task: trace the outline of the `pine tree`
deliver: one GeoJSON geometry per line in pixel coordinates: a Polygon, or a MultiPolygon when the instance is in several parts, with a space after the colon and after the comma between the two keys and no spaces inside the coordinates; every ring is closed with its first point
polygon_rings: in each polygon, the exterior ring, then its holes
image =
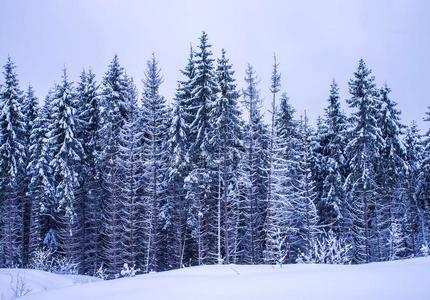
{"type": "Polygon", "coordinates": [[[300,137],[299,135],[298,128],[299,122],[294,118],[295,111],[289,102],[289,98],[286,93],[283,93],[281,97],[279,107],[278,107],[276,116],[275,123],[276,136],[283,140],[284,142],[288,142],[288,148],[285,148],[284,155],[288,160],[292,160],[294,157],[296,147],[295,145],[300,137]]]}
{"type": "Polygon", "coordinates": [[[31,135],[30,131],[34,124],[34,122],[38,115],[38,111],[39,105],[38,99],[35,95],[33,87],[29,85],[26,93],[24,99],[22,107],[22,112],[24,116],[25,120],[26,127],[25,131],[26,137],[26,142],[29,143],[30,135],[31,135]]]}
{"type": "Polygon", "coordinates": [[[186,191],[184,187],[184,181],[189,172],[189,157],[187,152],[189,148],[189,132],[190,116],[187,112],[188,107],[187,104],[191,97],[190,83],[193,81],[194,73],[193,49],[190,49],[190,56],[186,66],[182,73],[185,78],[185,81],[179,81],[174,101],[169,132],[168,149],[170,153],[168,187],[170,202],[174,204],[174,216],[176,227],[176,240],[174,243],[175,250],[172,254],[176,260],[174,266],[183,267],[185,263],[190,261],[197,256],[193,251],[196,247],[192,246],[191,228],[187,222],[190,206],[186,198],[186,191]]]}
{"type": "Polygon", "coordinates": [[[143,197],[143,182],[142,178],[143,172],[141,156],[141,128],[139,128],[138,111],[135,103],[137,99],[130,98],[130,115],[120,132],[120,136],[118,161],[120,175],[119,182],[120,198],[122,209],[120,216],[123,233],[121,240],[123,249],[123,261],[134,268],[139,269],[143,267],[144,259],[142,243],[144,237],[142,227],[144,224],[143,197]]]}
{"type": "Polygon", "coordinates": [[[24,187],[22,198],[23,205],[22,209],[23,217],[23,224],[22,257],[23,265],[28,265],[29,255],[29,247],[31,214],[32,214],[31,210],[32,204],[28,194],[29,194],[28,185],[29,187],[29,179],[30,177],[27,171],[27,167],[29,163],[30,155],[29,151],[30,145],[30,137],[31,129],[37,116],[38,103],[38,99],[35,97],[33,88],[29,86],[22,103],[22,111],[24,118],[25,125],[24,138],[24,143],[26,152],[25,155],[25,160],[24,164],[26,168],[22,180],[22,184],[24,187]]]}
{"type": "MultiPolygon", "coordinates": [[[[196,66],[194,51],[190,45],[190,51],[186,66],[185,66],[184,70],[181,70],[181,73],[185,79],[178,82],[178,86],[176,98],[180,99],[184,112],[183,116],[184,120],[188,128],[194,120],[194,118],[196,111],[196,106],[195,108],[192,92],[196,83],[194,79],[196,74],[196,66]]],[[[191,139],[188,143],[191,144],[191,139]]]]}
{"type": "Polygon", "coordinates": [[[144,131],[143,151],[145,190],[144,195],[145,213],[146,211],[145,220],[148,222],[145,225],[144,243],[146,260],[145,263],[145,271],[147,272],[171,268],[172,263],[169,256],[172,252],[172,249],[174,225],[171,219],[173,207],[167,196],[168,153],[166,132],[168,129],[168,112],[166,107],[165,100],[159,93],[159,88],[163,80],[154,54],[147,64],[147,70],[145,74],[142,111],[142,122],[145,126],[144,131]]]}
{"type": "Polygon", "coordinates": [[[270,134],[269,155],[269,161],[268,180],[267,184],[268,188],[267,195],[267,206],[270,207],[273,195],[272,194],[272,178],[273,168],[274,162],[273,162],[274,142],[276,138],[275,133],[276,135],[275,128],[276,104],[276,96],[280,89],[281,74],[279,72],[279,64],[277,61],[276,55],[274,55],[274,61],[272,73],[271,77],[271,81],[270,92],[272,93],[271,114],[271,130],[270,134]]]}
{"type": "Polygon", "coordinates": [[[289,173],[290,162],[287,159],[286,153],[288,146],[288,142],[279,136],[275,136],[273,141],[272,158],[272,179],[271,183],[272,199],[268,204],[265,225],[265,239],[264,262],[270,264],[282,264],[288,258],[288,234],[289,232],[287,227],[288,219],[291,214],[292,207],[290,202],[288,196],[291,191],[288,184],[290,178],[289,173]]]}
{"type": "Polygon", "coordinates": [[[264,228],[264,221],[266,217],[267,201],[267,171],[269,168],[269,156],[268,152],[269,142],[269,132],[267,126],[262,122],[261,105],[261,101],[258,88],[258,80],[252,66],[248,65],[245,78],[246,88],[243,90],[244,102],[249,114],[248,121],[244,128],[244,157],[241,163],[240,174],[240,186],[241,196],[239,204],[239,240],[237,263],[253,264],[257,264],[261,262],[263,258],[264,243],[265,239],[264,228]]]}
{"type": "MultiPolygon", "coordinates": [[[[423,153],[422,162],[419,173],[417,186],[418,192],[418,201],[420,225],[419,234],[419,242],[424,246],[428,246],[430,243],[430,235],[429,237],[430,229],[430,163],[430,129],[422,136],[423,142],[423,153]]],[[[426,112],[427,116],[424,120],[427,122],[430,122],[430,107],[428,112],[426,112]]]]}
{"type": "Polygon", "coordinates": [[[238,106],[239,93],[236,87],[232,66],[226,56],[225,50],[223,48],[221,59],[218,60],[217,73],[218,84],[220,89],[220,97],[216,98],[209,116],[213,123],[211,127],[212,133],[210,134],[212,138],[209,142],[214,150],[212,158],[218,166],[218,181],[219,186],[218,197],[218,234],[218,262],[230,263],[230,255],[234,255],[235,243],[237,240],[237,213],[238,195],[237,191],[238,185],[238,165],[242,150],[242,137],[240,113],[238,106]]]}
{"type": "Polygon", "coordinates": [[[60,251],[69,261],[76,264],[80,262],[81,248],[80,250],[79,231],[80,229],[78,216],[76,212],[77,203],[76,194],[76,189],[78,186],[78,172],[77,168],[83,156],[83,150],[80,141],[76,138],[77,128],[77,118],[74,106],[75,96],[72,89],[72,83],[68,81],[66,70],[64,68],[61,83],[57,85],[52,96],[51,103],[51,115],[52,121],[49,125],[48,139],[52,153],[52,158],[50,162],[52,169],[53,182],[58,215],[55,221],[57,226],[59,239],[60,251]]]}
{"type": "Polygon", "coordinates": [[[375,176],[376,168],[376,162],[379,157],[379,153],[382,143],[381,133],[378,127],[378,104],[377,92],[375,88],[374,78],[371,74],[371,70],[368,69],[363,59],[360,59],[358,69],[354,74],[354,78],[349,81],[349,90],[351,97],[347,101],[351,108],[355,109],[351,117],[352,126],[351,131],[351,140],[347,143],[346,151],[349,161],[349,165],[351,172],[346,179],[346,185],[348,190],[347,197],[351,209],[352,227],[352,233],[354,240],[353,258],[355,263],[370,262],[372,259],[371,255],[374,249],[371,244],[371,223],[374,200],[377,195],[377,184],[375,176]]]}
{"type": "Polygon", "coordinates": [[[23,180],[23,184],[25,185],[25,195],[23,199],[23,250],[22,254],[23,258],[23,265],[27,265],[29,257],[29,245],[31,225],[32,207],[32,200],[29,196],[29,183],[30,175],[28,171],[28,167],[30,160],[30,138],[31,130],[37,117],[38,111],[38,100],[34,94],[33,87],[29,86],[22,103],[22,111],[24,118],[25,125],[24,140],[25,147],[26,151],[25,160],[25,164],[26,168],[25,173],[23,180]]]}
{"type": "Polygon", "coordinates": [[[46,107],[36,109],[37,116],[31,126],[29,144],[29,163],[27,167],[27,172],[29,179],[28,196],[31,202],[30,232],[29,233],[29,255],[31,259],[35,252],[44,246],[48,247],[48,243],[44,244],[45,235],[49,232],[46,229],[51,227],[49,222],[54,214],[49,212],[50,203],[52,202],[54,197],[51,176],[51,169],[49,164],[50,158],[48,153],[49,147],[47,139],[47,134],[48,128],[46,107]]]}
{"type": "Polygon", "coordinates": [[[345,224],[349,218],[344,199],[344,191],[343,186],[347,175],[346,164],[346,160],[344,151],[347,140],[347,121],[345,116],[341,110],[339,98],[339,88],[334,80],[331,85],[327,108],[325,109],[324,124],[324,130],[317,138],[317,143],[320,150],[321,159],[318,163],[322,184],[322,192],[319,198],[318,209],[321,225],[327,226],[338,234],[342,233],[346,231],[345,224]]]}
{"type": "MultiPolygon", "coordinates": [[[[311,166],[313,175],[313,179],[316,184],[316,188],[315,192],[317,193],[317,208],[322,206],[321,200],[323,193],[323,184],[326,174],[325,166],[323,162],[324,158],[323,150],[327,142],[326,138],[328,130],[327,126],[324,121],[323,117],[319,116],[318,115],[316,123],[316,128],[310,138],[310,142],[312,150],[311,162],[311,166]]],[[[323,219],[319,221],[324,222],[323,219]]]]}
{"type": "Polygon", "coordinates": [[[209,263],[214,263],[217,258],[217,196],[218,184],[216,168],[213,160],[210,160],[211,155],[215,150],[210,145],[211,134],[210,112],[218,95],[219,89],[215,72],[214,63],[212,56],[211,46],[208,42],[207,34],[203,32],[200,38],[200,44],[197,51],[194,56],[195,66],[195,74],[191,83],[192,88],[191,97],[186,105],[193,109],[187,112],[194,117],[189,127],[190,131],[190,145],[189,154],[192,166],[192,170],[186,179],[187,199],[190,203],[191,210],[188,222],[194,226],[192,236],[197,242],[197,246],[198,264],[209,263]]]}
{"type": "Polygon", "coordinates": [[[294,118],[294,109],[289,103],[289,99],[286,93],[283,93],[280,100],[280,104],[275,117],[275,137],[273,151],[272,169],[273,173],[272,184],[273,199],[268,205],[265,226],[266,235],[264,259],[266,263],[274,263],[281,264],[287,261],[291,261],[290,251],[291,236],[290,220],[294,213],[290,196],[293,192],[293,181],[295,174],[295,163],[298,158],[298,154],[300,139],[298,129],[298,123],[294,118]]]}
{"type": "Polygon", "coordinates": [[[396,107],[397,103],[390,99],[389,93],[391,91],[386,84],[379,92],[381,105],[378,123],[381,133],[383,145],[380,151],[380,159],[378,160],[377,179],[380,187],[378,201],[375,208],[375,213],[379,222],[377,232],[381,239],[378,246],[379,251],[378,255],[380,260],[387,260],[391,258],[398,257],[399,253],[395,254],[395,243],[399,244],[402,242],[397,239],[403,239],[402,229],[400,226],[405,213],[403,203],[403,186],[406,164],[404,160],[405,156],[405,150],[401,137],[404,127],[400,122],[400,112],[396,107]],[[390,236],[393,234],[397,236],[390,236]]]}
{"type": "Polygon", "coordinates": [[[35,142],[37,145],[34,150],[35,151],[33,160],[35,169],[32,178],[33,184],[35,189],[40,189],[40,226],[43,242],[43,247],[54,253],[59,249],[59,243],[57,221],[58,218],[57,213],[58,206],[55,196],[55,189],[52,168],[50,165],[53,153],[49,139],[49,126],[54,121],[52,111],[52,101],[55,96],[56,83],[49,91],[45,98],[45,102],[39,115],[39,126],[34,133],[35,142]],[[43,175],[39,177],[36,172],[41,171],[43,175]]]}
{"type": "Polygon", "coordinates": [[[102,193],[102,182],[100,166],[101,159],[100,155],[102,151],[102,140],[100,136],[101,125],[100,98],[98,94],[98,86],[95,79],[95,75],[90,69],[87,73],[84,69],[80,76],[80,80],[76,89],[76,110],[79,117],[78,131],[77,136],[81,143],[83,148],[85,157],[80,165],[80,178],[78,199],[79,201],[77,209],[80,216],[81,240],[80,238],[83,259],[80,265],[81,272],[85,274],[94,274],[101,264],[101,260],[100,256],[101,246],[100,234],[101,202],[99,197],[102,193]]]}
{"type": "Polygon", "coordinates": [[[417,190],[418,178],[420,170],[420,166],[422,159],[422,145],[419,131],[415,122],[411,123],[406,132],[405,142],[406,156],[405,154],[406,171],[405,182],[404,184],[406,201],[405,206],[406,213],[405,216],[405,233],[408,238],[406,239],[407,254],[411,255],[415,255],[419,253],[419,249],[422,243],[422,239],[420,242],[420,223],[420,219],[417,190]]]}
{"type": "Polygon", "coordinates": [[[4,82],[0,94],[0,181],[0,193],[1,231],[0,237],[2,241],[3,253],[0,265],[6,267],[11,267],[21,264],[23,234],[21,226],[24,220],[22,218],[23,200],[23,193],[26,189],[22,182],[23,177],[25,173],[25,162],[26,158],[25,143],[25,120],[22,111],[22,92],[19,87],[19,83],[15,69],[16,68],[10,57],[3,68],[4,82]]]}
{"type": "Polygon", "coordinates": [[[129,80],[126,76],[123,68],[119,63],[118,55],[115,55],[103,79],[100,97],[101,97],[101,124],[100,135],[102,138],[102,146],[101,160],[100,164],[103,184],[102,211],[102,226],[101,230],[102,246],[102,256],[106,273],[110,278],[119,273],[123,266],[123,256],[121,219],[122,204],[120,200],[119,179],[121,175],[118,164],[118,156],[119,138],[121,129],[128,118],[129,113],[128,109],[129,85],[129,80]]]}
{"type": "Polygon", "coordinates": [[[291,209],[294,213],[289,216],[286,226],[290,232],[289,243],[290,252],[288,255],[291,260],[297,258],[302,253],[306,253],[310,248],[312,241],[316,239],[319,232],[318,223],[318,217],[315,203],[317,195],[315,189],[315,184],[313,177],[311,166],[311,144],[310,146],[311,131],[308,125],[308,120],[305,112],[304,118],[299,124],[298,132],[300,137],[300,146],[297,152],[297,157],[291,166],[294,170],[289,179],[291,192],[288,196],[291,209]]]}
{"type": "Polygon", "coordinates": [[[187,169],[187,157],[186,153],[187,149],[187,129],[184,117],[184,112],[182,104],[177,94],[172,113],[172,120],[170,124],[169,133],[168,148],[170,160],[169,164],[168,181],[168,193],[169,201],[174,204],[174,222],[176,225],[176,238],[173,245],[174,251],[172,254],[175,258],[174,266],[181,268],[184,264],[185,247],[188,239],[187,216],[188,208],[185,199],[184,180],[187,169]]]}
{"type": "Polygon", "coordinates": [[[387,244],[389,245],[389,256],[386,260],[394,260],[402,258],[404,256],[406,249],[405,239],[403,231],[399,222],[398,219],[393,219],[393,220],[390,225],[390,227],[387,244]]]}
{"type": "Polygon", "coordinates": [[[210,128],[209,117],[210,109],[218,95],[219,90],[214,64],[214,60],[211,48],[212,46],[209,44],[207,35],[204,31],[200,38],[200,43],[197,50],[194,55],[194,74],[192,82],[190,82],[191,92],[190,99],[186,105],[192,109],[188,113],[193,117],[192,121],[190,125],[190,134],[193,138],[190,151],[195,156],[203,155],[203,159],[207,154],[208,149],[204,148],[209,146],[207,134],[210,128]]]}

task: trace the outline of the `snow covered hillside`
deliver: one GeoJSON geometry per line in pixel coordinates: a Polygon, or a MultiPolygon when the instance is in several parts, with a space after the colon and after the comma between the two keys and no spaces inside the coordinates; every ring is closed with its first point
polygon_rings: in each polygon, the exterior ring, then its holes
{"type": "Polygon", "coordinates": [[[0,300],[6,300],[13,299],[18,296],[28,295],[35,293],[40,293],[52,289],[65,287],[90,282],[98,281],[99,279],[92,277],[80,275],[60,275],[37,270],[23,269],[0,269],[0,300]]]}
{"type": "MultiPolygon", "coordinates": [[[[21,299],[46,300],[66,300],[70,299],[89,300],[116,300],[125,299],[129,300],[200,299],[209,300],[213,299],[258,300],[269,299],[308,300],[317,299],[343,300],[402,299],[425,300],[430,299],[430,258],[417,258],[407,260],[346,266],[334,265],[286,265],[281,268],[273,266],[262,265],[256,266],[230,265],[193,267],[179,270],[141,275],[135,277],[68,286],[65,282],[52,280],[49,276],[45,278],[27,277],[33,282],[40,281],[47,285],[51,284],[58,288],[30,294],[21,299]]],[[[37,271],[24,271],[29,275],[37,271]]],[[[45,272],[40,272],[40,276],[47,276],[45,272]]]]}

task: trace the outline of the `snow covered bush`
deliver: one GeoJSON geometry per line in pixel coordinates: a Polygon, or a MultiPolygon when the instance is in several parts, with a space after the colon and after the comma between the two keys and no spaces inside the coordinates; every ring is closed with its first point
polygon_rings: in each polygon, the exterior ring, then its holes
{"type": "Polygon", "coordinates": [[[33,254],[33,256],[30,264],[30,268],[45,271],[53,271],[53,251],[49,249],[37,249],[33,254]]]}
{"type": "Polygon", "coordinates": [[[308,252],[300,254],[297,260],[298,263],[313,263],[336,264],[349,264],[351,260],[349,253],[352,246],[342,239],[338,239],[331,229],[327,234],[323,235],[319,239],[311,241],[309,247],[308,252]]]}
{"type": "Polygon", "coordinates": [[[400,224],[396,221],[395,221],[391,223],[390,231],[390,235],[388,241],[390,248],[391,255],[390,256],[390,260],[394,260],[399,259],[403,257],[406,250],[400,224]]]}
{"type": "Polygon", "coordinates": [[[73,262],[69,259],[65,257],[59,257],[54,260],[54,272],[60,274],[64,274],[73,275],[78,274],[78,264],[73,262]]]}
{"type": "Polygon", "coordinates": [[[422,256],[430,256],[430,249],[428,245],[427,244],[423,244],[420,249],[420,252],[422,256]]]}
{"type": "Polygon", "coordinates": [[[130,268],[128,264],[129,263],[124,263],[123,268],[120,272],[120,277],[133,277],[137,274],[136,273],[140,271],[140,269],[135,269],[135,265],[134,265],[130,268]]]}
{"type": "Polygon", "coordinates": [[[78,274],[78,264],[73,262],[68,259],[64,257],[60,257],[55,255],[57,251],[53,251],[48,248],[42,248],[44,249],[39,249],[34,252],[33,257],[30,264],[30,268],[45,271],[61,274],[78,274]]]}
{"type": "Polygon", "coordinates": [[[103,265],[103,263],[102,263],[99,268],[95,271],[94,276],[103,280],[109,279],[108,278],[108,274],[106,274],[106,270],[103,265]]]}

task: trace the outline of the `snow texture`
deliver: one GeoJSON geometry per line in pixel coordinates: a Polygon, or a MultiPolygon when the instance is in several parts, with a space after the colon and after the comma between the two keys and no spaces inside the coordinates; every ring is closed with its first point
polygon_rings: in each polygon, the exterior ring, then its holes
{"type": "Polygon", "coordinates": [[[80,285],[84,283],[97,281],[101,279],[83,275],[60,275],[38,270],[26,269],[0,269],[0,299],[5,300],[14,299],[17,293],[22,295],[26,294],[28,295],[33,294],[37,295],[41,293],[41,295],[48,290],[67,287],[74,285],[80,285]]]}
{"type": "MultiPolygon", "coordinates": [[[[430,286],[427,281],[430,276],[430,258],[417,258],[413,259],[358,265],[307,265],[303,264],[276,266],[260,265],[256,266],[234,265],[218,265],[194,267],[171,271],[141,275],[114,280],[94,282],[81,285],[73,285],[74,277],[54,275],[44,272],[29,270],[22,270],[33,289],[32,293],[22,298],[30,300],[85,299],[98,300],[141,299],[150,300],[177,299],[203,299],[207,300],[220,299],[250,300],[255,299],[280,299],[297,300],[301,299],[360,300],[406,299],[423,300],[430,298],[430,286]],[[52,288],[44,292],[39,292],[48,288],[52,288]]],[[[0,286],[2,290],[8,288],[9,280],[7,274],[10,270],[0,270],[0,286]]]]}

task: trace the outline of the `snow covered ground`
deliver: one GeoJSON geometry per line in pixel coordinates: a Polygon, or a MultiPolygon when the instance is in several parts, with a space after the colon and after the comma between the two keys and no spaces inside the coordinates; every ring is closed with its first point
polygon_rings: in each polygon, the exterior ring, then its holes
{"type": "Polygon", "coordinates": [[[74,285],[79,285],[90,282],[99,281],[99,279],[93,277],[78,275],[60,275],[42,271],[25,269],[0,269],[0,300],[5,300],[14,299],[16,295],[34,294],[42,293],[51,289],[61,288],[74,285]]]}
{"type": "MultiPolygon", "coordinates": [[[[312,300],[331,299],[347,300],[397,299],[426,300],[430,299],[430,258],[417,258],[414,259],[363,265],[342,266],[336,265],[286,265],[281,268],[273,266],[243,266],[233,265],[193,267],[179,270],[141,275],[131,278],[77,284],[73,277],[54,275],[43,272],[28,270],[23,271],[29,283],[35,289],[22,299],[45,300],[67,300],[71,299],[86,300],[116,300],[125,299],[129,300],[200,299],[208,300],[217,299],[252,300],[280,299],[295,300],[301,299],[312,300]]],[[[0,290],[7,289],[9,282],[3,275],[11,270],[0,270],[0,290]]]]}

